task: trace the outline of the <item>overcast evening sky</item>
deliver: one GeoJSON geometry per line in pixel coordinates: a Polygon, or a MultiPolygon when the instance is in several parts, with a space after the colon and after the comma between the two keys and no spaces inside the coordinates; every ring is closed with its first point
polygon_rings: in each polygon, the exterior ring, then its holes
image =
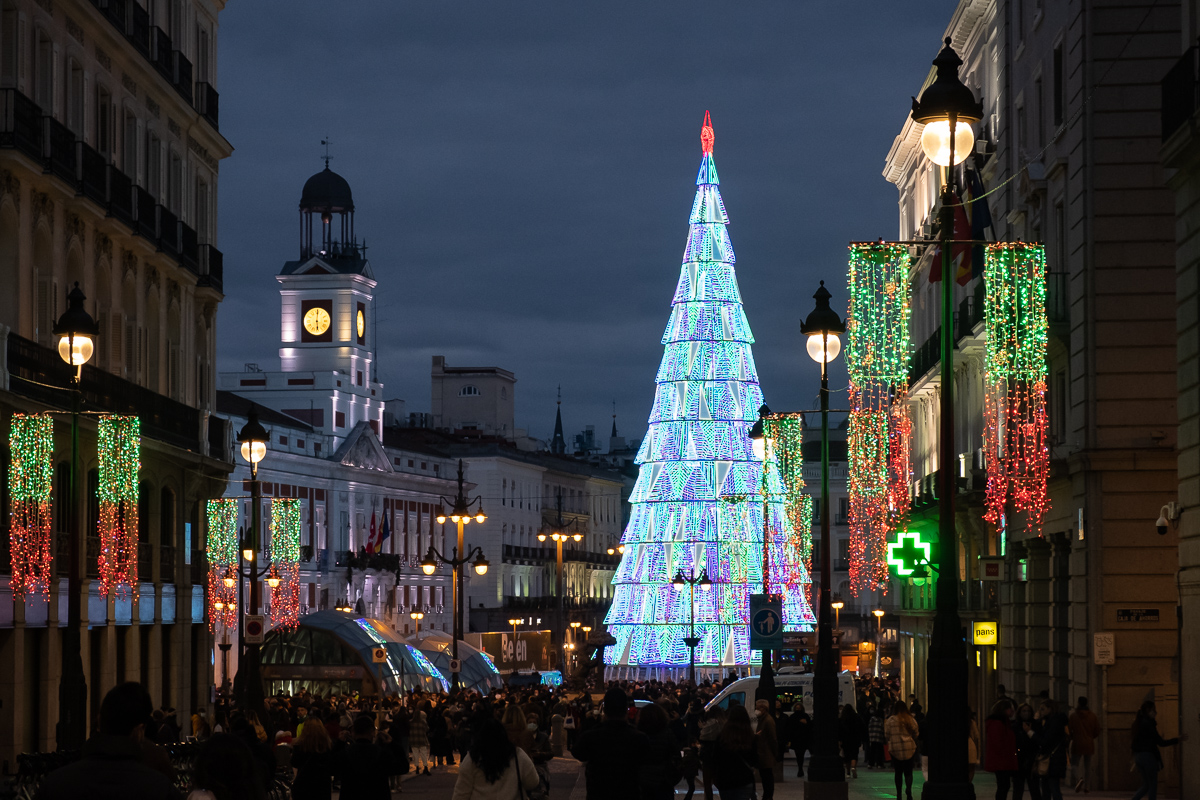
{"type": "Polygon", "coordinates": [[[711,109],[718,171],[762,388],[775,410],[814,408],[819,369],[804,354],[797,321],[811,309],[818,280],[825,279],[844,314],[846,242],[895,235],[897,193],[881,176],[884,158],[936,54],[953,2],[870,0],[556,2],[233,0],[219,18],[220,129],[236,150],[220,167],[219,247],[225,254],[225,293],[218,328],[219,370],[241,370],[247,361],[278,370],[279,302],[275,273],[299,252],[298,201],[304,180],[322,168],[320,140],[332,137],[333,169],[347,179],[355,195],[357,236],[366,239],[378,286],[379,375],[387,398],[404,398],[409,411],[429,411],[431,355],[444,355],[451,366],[497,366],[516,372],[517,425],[545,439],[552,431],[556,386],[561,385],[567,438],[592,423],[606,438],[615,399],[621,435],[643,437],[694,195],[704,111],[711,109]]]}

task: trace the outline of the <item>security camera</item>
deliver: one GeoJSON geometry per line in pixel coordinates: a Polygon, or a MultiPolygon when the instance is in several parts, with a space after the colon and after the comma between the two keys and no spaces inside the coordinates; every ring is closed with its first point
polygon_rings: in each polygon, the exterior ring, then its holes
{"type": "Polygon", "coordinates": [[[1170,523],[1177,521],[1181,510],[1177,503],[1171,502],[1161,507],[1160,512],[1155,524],[1159,535],[1165,535],[1167,534],[1170,523]]]}

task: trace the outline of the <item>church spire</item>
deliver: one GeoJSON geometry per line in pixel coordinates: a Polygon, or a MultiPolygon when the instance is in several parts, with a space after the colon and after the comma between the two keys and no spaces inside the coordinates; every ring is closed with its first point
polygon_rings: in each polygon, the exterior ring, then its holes
{"type": "Polygon", "coordinates": [[[562,455],[566,454],[566,445],[564,437],[561,416],[561,385],[558,388],[558,395],[555,426],[554,433],[550,448],[553,454],[562,455]]]}
{"type": "Polygon", "coordinates": [[[615,399],[613,405],[612,423],[611,438],[615,439],[617,437],[616,412],[615,399]]]}

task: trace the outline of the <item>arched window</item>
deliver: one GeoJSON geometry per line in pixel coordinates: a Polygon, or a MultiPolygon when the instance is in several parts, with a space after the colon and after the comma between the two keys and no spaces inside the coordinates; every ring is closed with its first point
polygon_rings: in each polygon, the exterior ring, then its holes
{"type": "Polygon", "coordinates": [[[473,385],[467,385],[460,388],[459,396],[480,396],[481,394],[478,388],[473,385]]]}

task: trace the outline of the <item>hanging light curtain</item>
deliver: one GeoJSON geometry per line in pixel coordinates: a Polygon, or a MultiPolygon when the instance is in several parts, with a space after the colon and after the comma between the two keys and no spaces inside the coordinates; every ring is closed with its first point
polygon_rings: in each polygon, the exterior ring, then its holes
{"type": "Polygon", "coordinates": [[[270,612],[273,626],[294,628],[299,623],[299,600],[300,592],[299,569],[301,516],[299,499],[274,498],[271,504],[271,528],[270,553],[272,564],[268,582],[278,582],[270,588],[271,596],[270,612]]]}
{"type": "Polygon", "coordinates": [[[847,364],[850,380],[850,416],[848,420],[849,571],[851,593],[887,588],[887,534],[906,525],[909,506],[908,487],[911,476],[910,444],[911,426],[905,402],[910,364],[908,250],[904,245],[877,243],[851,244],[849,263],[849,308],[847,320],[847,364]]]}
{"type": "Polygon", "coordinates": [[[100,541],[98,568],[101,594],[114,598],[137,597],[138,577],[138,479],[140,468],[140,420],[134,416],[105,415],[100,418],[98,426],[98,454],[99,466],[98,489],[99,511],[98,534],[100,541]]]}
{"type": "Polygon", "coordinates": [[[49,415],[12,414],[10,426],[9,492],[11,504],[10,532],[11,586],[14,599],[21,600],[32,595],[40,595],[43,601],[48,601],[51,576],[51,530],[52,520],[51,497],[53,478],[53,421],[49,415]]]}
{"type": "Polygon", "coordinates": [[[208,565],[208,619],[210,632],[214,630],[218,624],[226,628],[236,627],[238,622],[237,600],[240,577],[238,573],[238,501],[233,499],[212,499],[207,501],[207,537],[206,558],[208,565]]]}

